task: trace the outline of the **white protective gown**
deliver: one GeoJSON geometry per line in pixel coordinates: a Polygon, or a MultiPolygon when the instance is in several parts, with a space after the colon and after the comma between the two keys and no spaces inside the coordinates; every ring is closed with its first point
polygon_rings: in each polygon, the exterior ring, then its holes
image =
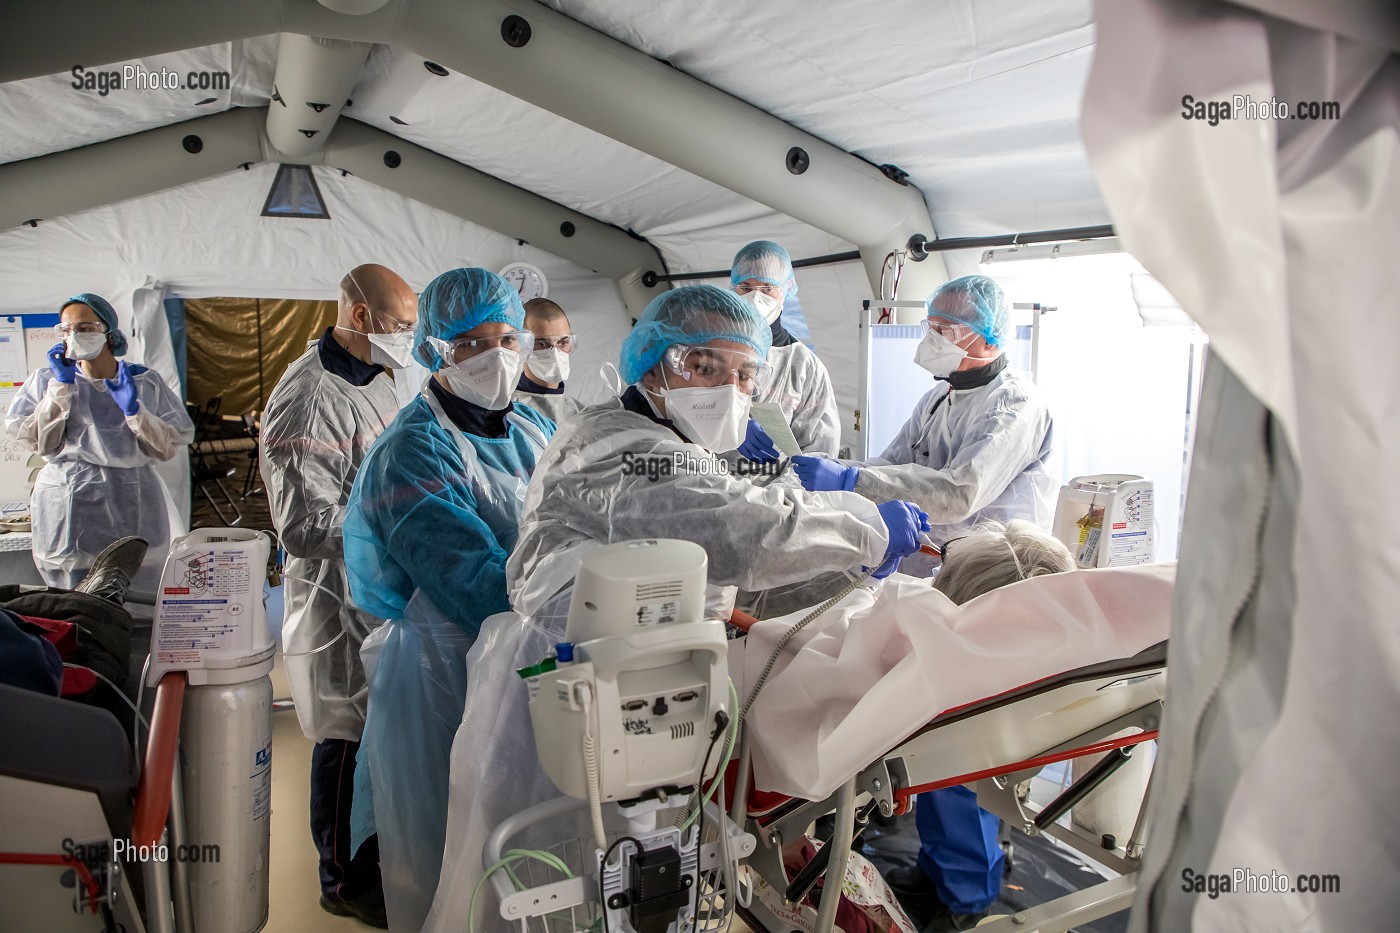
{"type": "Polygon", "coordinates": [[[584,406],[574,398],[561,393],[557,394],[534,393],[516,389],[512,396],[512,401],[526,404],[543,414],[557,425],[577,414],[584,406]]]}
{"type": "Polygon", "coordinates": [[[342,525],[359,465],[369,448],[398,413],[393,377],[385,371],[361,387],[325,369],[317,342],[289,366],[270,397],[261,423],[261,470],[275,526],[289,556],[285,579],[286,619],[282,634],[287,673],[302,731],[315,742],[333,738],[358,742],[363,729],[368,687],[358,651],[364,638],[383,621],[356,609],[349,600],[343,553],[342,525]]]}
{"type": "MultiPolygon", "coordinates": [[[[470,899],[483,870],[481,855],[487,834],[506,817],[532,804],[561,796],[537,762],[525,686],[515,670],[539,660],[564,636],[570,584],[585,553],[607,543],[658,536],[691,540],[705,547],[709,560],[709,616],[727,620],[736,585],[752,591],[797,582],[818,573],[878,563],[888,546],[887,531],[873,503],[850,493],[808,493],[787,476],[765,483],[739,476],[673,470],[662,475],[660,464],[673,464],[676,453],[713,466],[718,459],[650,419],[626,408],[591,407],[560,427],[541,460],[527,492],[518,543],[507,566],[514,611],[490,618],[467,659],[470,681],[462,722],[452,748],[452,787],[444,858],[437,894],[424,931],[442,932],[466,930],[470,899]],[[645,471],[652,462],[659,465],[655,481],[645,471]]],[[[476,905],[477,930],[506,930],[493,889],[485,885],[476,905]]],[[[554,842],[581,827],[549,826],[554,842]]]]}
{"type": "Polygon", "coordinates": [[[1051,450],[1051,416],[1038,388],[1024,372],[1006,367],[984,386],[953,391],[942,381],[919,401],[907,422],[880,457],[863,465],[854,491],[877,502],[899,499],[911,500],[928,513],[932,527],[930,536],[940,543],[956,537],[979,521],[1027,519],[1048,528],[1052,520],[1056,485],[1047,468],[1051,450]]]}
{"type": "Polygon", "coordinates": [[[95,557],[115,539],[138,534],[149,542],[148,558],[134,581],[136,589],[154,593],[172,536],[184,528],[169,494],[152,465],[175,457],[193,438],[194,428],[183,404],[158,373],[134,364],[127,364],[138,391],[139,409],[135,415],[124,416],[103,380],[88,378],[79,367],[74,384],[60,383],[47,366],[30,375],[12,402],[6,418],[6,432],[47,460],[36,479],[31,501],[34,561],[49,586],[72,589],[82,579],[95,557]]]}
{"type": "Polygon", "coordinates": [[[775,403],[781,407],[804,454],[834,456],[840,451],[841,425],[829,373],[818,356],[800,341],[785,345],[771,347],[765,361],[769,370],[756,401],[775,403]]]}

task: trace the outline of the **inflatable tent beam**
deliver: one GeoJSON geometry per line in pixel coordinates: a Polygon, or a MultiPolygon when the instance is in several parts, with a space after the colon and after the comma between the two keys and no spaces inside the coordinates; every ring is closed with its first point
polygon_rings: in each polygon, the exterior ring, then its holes
{"type": "MultiPolygon", "coordinates": [[[[918,189],[894,182],[871,164],[533,0],[395,0],[365,15],[340,15],[310,0],[153,0],[131,5],[99,0],[60,0],[51,4],[0,4],[0,35],[24,36],[24,43],[8,42],[0,61],[0,80],[63,72],[76,62],[92,65],[278,32],[361,42],[384,42],[409,50],[716,183],[858,246],[873,288],[887,253],[905,248],[913,234],[936,235],[925,203],[918,189]]],[[[906,294],[924,294],[947,275],[940,257],[904,270],[906,294]]]]}
{"type": "Polygon", "coordinates": [[[664,271],[660,258],[651,245],[633,235],[381,131],[349,119],[338,122],[321,153],[311,160],[290,160],[272,148],[265,139],[265,108],[242,108],[87,146],[0,166],[0,231],[29,221],[62,216],[213,177],[247,164],[265,161],[312,162],[345,170],[390,190],[534,246],[616,280],[628,313],[635,318],[661,289],[642,285],[644,274],[664,271]]]}

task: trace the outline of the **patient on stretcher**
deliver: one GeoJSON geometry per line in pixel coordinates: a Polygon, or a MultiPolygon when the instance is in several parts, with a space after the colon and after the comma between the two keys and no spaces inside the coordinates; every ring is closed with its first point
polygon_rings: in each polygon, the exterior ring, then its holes
{"type": "MultiPolygon", "coordinates": [[[[819,799],[942,711],[1084,664],[1127,656],[1165,637],[1169,619],[1172,567],[1068,573],[1076,567],[1065,545],[1030,522],[986,523],[946,545],[943,567],[932,583],[894,578],[875,594],[855,597],[807,627],[784,652],[748,719],[755,744],[755,789],[819,799]]],[[[980,810],[971,789],[952,787],[919,795],[917,815],[922,844],[917,863],[886,879],[919,930],[962,930],[982,919],[1000,891],[1003,858],[996,837],[997,818],[980,810]]],[[[767,663],[774,643],[801,615],[754,625],[745,650],[745,672],[751,677],[767,663]]],[[[905,916],[858,907],[842,898],[837,920],[842,929],[903,928],[905,916]]],[[[783,849],[790,871],[810,859],[811,843],[801,838],[783,849]]]]}
{"type": "MultiPolygon", "coordinates": [[[[806,626],[783,649],[744,723],[753,744],[754,787],[810,800],[823,799],[941,713],[1078,667],[1129,657],[1168,638],[1175,563],[1064,572],[1064,547],[1044,533],[1013,522],[1010,528],[989,527],[952,542],[939,582],[893,575],[876,590],[858,589],[806,626]]],[[[741,697],[759,677],[779,641],[803,614],[756,622],[745,640],[741,697]]]]}

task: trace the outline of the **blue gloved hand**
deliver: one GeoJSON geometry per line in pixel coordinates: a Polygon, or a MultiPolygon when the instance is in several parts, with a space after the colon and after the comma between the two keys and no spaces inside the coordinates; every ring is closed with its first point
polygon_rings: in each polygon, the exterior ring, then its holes
{"type": "Polygon", "coordinates": [[[77,363],[66,358],[65,354],[66,348],[65,343],[61,342],[50,348],[47,354],[49,366],[56,380],[62,383],[72,384],[76,381],[77,363]]]}
{"type": "Polygon", "coordinates": [[[118,372],[115,380],[104,380],[111,393],[114,400],[126,416],[133,416],[139,411],[138,391],[125,361],[120,361],[118,367],[118,372]]]}
{"type": "Polygon", "coordinates": [[[793,466],[804,488],[810,491],[852,491],[857,481],[860,471],[858,467],[847,467],[836,461],[814,456],[800,455],[792,458],[793,466]]]}
{"type": "Polygon", "coordinates": [[[780,456],[775,444],[756,420],[749,418],[745,439],[738,449],[739,453],[748,460],[759,463],[769,463],[777,461],[780,456]]]}
{"type": "Polygon", "coordinates": [[[929,531],[930,525],[927,514],[910,502],[897,500],[879,504],[877,508],[888,529],[889,541],[883,562],[872,575],[875,579],[883,579],[895,571],[903,558],[917,552],[920,548],[919,533],[929,531]]]}

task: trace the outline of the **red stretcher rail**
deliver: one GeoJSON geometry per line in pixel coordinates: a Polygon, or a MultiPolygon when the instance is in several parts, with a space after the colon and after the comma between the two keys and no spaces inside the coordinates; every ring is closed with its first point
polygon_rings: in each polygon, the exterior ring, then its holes
{"type": "Polygon", "coordinates": [[[77,858],[67,855],[31,853],[0,853],[0,864],[43,865],[74,869],[89,894],[89,901],[92,913],[97,914],[102,896],[101,889],[87,865],[77,858]]]}

